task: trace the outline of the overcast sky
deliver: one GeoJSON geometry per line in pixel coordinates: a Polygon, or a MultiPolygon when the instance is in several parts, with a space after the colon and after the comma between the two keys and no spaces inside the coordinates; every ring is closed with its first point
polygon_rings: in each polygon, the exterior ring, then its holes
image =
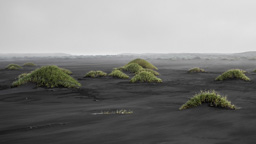
{"type": "Polygon", "coordinates": [[[26,53],[51,53],[60,52],[74,54],[108,54],[131,53],[178,53],[182,52],[197,53],[231,53],[247,51],[256,51],[256,0],[0,0],[0,53],[17,53],[21,52],[26,53]]]}

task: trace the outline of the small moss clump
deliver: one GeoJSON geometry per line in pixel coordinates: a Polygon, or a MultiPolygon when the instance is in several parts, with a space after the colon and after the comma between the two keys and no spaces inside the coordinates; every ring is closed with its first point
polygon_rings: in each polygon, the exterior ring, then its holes
{"type": "Polygon", "coordinates": [[[229,70],[218,76],[215,80],[220,81],[222,81],[228,79],[240,79],[246,81],[250,81],[250,78],[249,78],[244,74],[246,71],[239,69],[232,69],[230,70],[229,70]]]}
{"type": "Polygon", "coordinates": [[[136,63],[143,67],[143,68],[152,69],[158,70],[158,68],[154,66],[154,65],[143,59],[135,59],[131,61],[127,64],[136,63]]]}
{"type": "Polygon", "coordinates": [[[131,63],[126,65],[123,67],[119,69],[123,70],[128,71],[132,73],[135,73],[140,71],[143,70],[143,67],[136,63],[131,63]]]}
{"type": "Polygon", "coordinates": [[[137,74],[143,71],[149,72],[155,75],[155,76],[159,76],[160,74],[158,72],[151,69],[146,69],[144,68],[135,73],[136,74],[137,74]]]}
{"type": "Polygon", "coordinates": [[[29,62],[28,63],[24,63],[23,66],[28,67],[32,67],[36,66],[36,64],[29,62]]]}
{"type": "Polygon", "coordinates": [[[134,83],[137,82],[141,82],[156,83],[161,83],[162,81],[161,79],[156,77],[153,73],[145,71],[143,71],[137,74],[132,78],[130,82],[134,83]]]}
{"type": "Polygon", "coordinates": [[[205,70],[198,67],[194,67],[196,68],[193,68],[187,71],[190,73],[201,73],[205,72],[205,70]]]}
{"type": "Polygon", "coordinates": [[[72,72],[69,70],[64,68],[60,68],[63,72],[69,75],[72,75],[72,72]]]}
{"type": "Polygon", "coordinates": [[[7,65],[5,69],[10,70],[17,70],[22,69],[22,67],[16,64],[9,64],[8,67],[7,65]]]}
{"type": "Polygon", "coordinates": [[[102,77],[107,76],[107,73],[106,73],[102,71],[98,70],[99,71],[91,71],[86,74],[85,77],[92,77],[93,78],[98,77],[102,77]]]}
{"type": "Polygon", "coordinates": [[[127,79],[130,77],[121,71],[117,69],[115,69],[108,75],[116,78],[127,79]]]}
{"type": "Polygon", "coordinates": [[[57,66],[52,65],[50,66],[44,66],[33,71],[27,74],[23,74],[17,81],[13,82],[12,86],[16,87],[27,83],[29,82],[34,83],[38,86],[41,87],[45,87],[49,88],[58,87],[75,88],[79,88],[81,85],[79,82],[64,72],[57,66]]]}
{"type": "Polygon", "coordinates": [[[236,109],[236,107],[235,106],[231,104],[231,102],[227,100],[227,98],[220,95],[214,91],[201,91],[201,92],[197,94],[193,97],[189,99],[186,103],[182,105],[179,109],[182,110],[198,106],[202,104],[203,103],[209,103],[210,106],[223,108],[232,109],[236,109]]]}

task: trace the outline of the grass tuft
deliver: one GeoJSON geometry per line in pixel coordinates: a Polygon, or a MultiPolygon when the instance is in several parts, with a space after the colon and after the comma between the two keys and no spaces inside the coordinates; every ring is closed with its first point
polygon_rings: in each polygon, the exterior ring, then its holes
{"type": "Polygon", "coordinates": [[[198,67],[194,67],[196,68],[193,68],[187,71],[190,73],[200,73],[205,72],[205,70],[198,67]]]}
{"type": "Polygon", "coordinates": [[[108,75],[116,78],[126,79],[130,79],[128,78],[130,77],[121,71],[117,69],[115,69],[108,75]]]}
{"type": "Polygon", "coordinates": [[[153,69],[158,70],[158,68],[154,66],[154,65],[143,59],[138,59],[140,58],[136,59],[135,59],[129,62],[128,64],[135,63],[136,63],[143,67],[144,68],[149,69],[153,69]]]}
{"type": "Polygon", "coordinates": [[[222,81],[228,79],[240,79],[246,81],[250,81],[250,77],[249,79],[244,73],[246,73],[246,71],[239,69],[232,69],[230,70],[229,70],[225,72],[218,76],[215,80],[218,81],[222,81]]]}
{"type": "Polygon", "coordinates": [[[36,64],[29,62],[28,63],[24,63],[23,66],[28,67],[32,67],[36,66],[36,64]]]}
{"type": "Polygon", "coordinates": [[[137,82],[141,82],[156,83],[161,83],[162,81],[161,79],[156,77],[153,73],[145,71],[143,71],[137,74],[132,78],[130,82],[134,83],[137,82]]]}
{"type": "Polygon", "coordinates": [[[92,77],[93,78],[98,77],[102,77],[107,76],[107,73],[106,73],[102,71],[98,70],[99,71],[91,71],[86,74],[85,77],[92,77]]]}
{"type": "Polygon", "coordinates": [[[17,81],[13,82],[12,86],[16,87],[27,83],[29,82],[34,83],[38,86],[41,87],[45,87],[49,88],[58,87],[75,88],[79,88],[81,85],[79,82],[64,72],[57,66],[52,65],[50,66],[44,66],[33,71],[27,74],[23,74],[17,81]]]}
{"type": "Polygon", "coordinates": [[[7,65],[5,69],[10,70],[17,70],[22,69],[22,67],[16,64],[9,64],[8,67],[7,65]]]}
{"type": "Polygon", "coordinates": [[[197,94],[193,97],[189,99],[186,103],[182,105],[179,109],[182,110],[198,106],[202,104],[203,103],[208,103],[210,106],[223,108],[232,109],[236,109],[236,107],[235,106],[231,104],[231,102],[227,100],[227,98],[220,95],[214,91],[201,91],[201,92],[197,94]]]}

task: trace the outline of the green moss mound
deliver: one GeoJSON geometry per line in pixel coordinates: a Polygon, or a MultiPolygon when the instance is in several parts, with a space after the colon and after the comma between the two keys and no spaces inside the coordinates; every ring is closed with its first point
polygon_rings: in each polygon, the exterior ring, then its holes
{"type": "Polygon", "coordinates": [[[249,78],[244,74],[246,71],[239,69],[233,69],[229,70],[225,72],[218,76],[215,80],[217,81],[221,81],[229,79],[240,79],[246,81],[250,81],[250,78],[249,78]]]}
{"type": "Polygon", "coordinates": [[[18,78],[19,79],[24,77],[28,75],[28,73],[23,73],[19,75],[18,78]]]}
{"type": "Polygon", "coordinates": [[[235,106],[231,104],[231,102],[227,100],[227,98],[220,95],[214,91],[201,91],[201,92],[197,94],[193,97],[189,99],[186,103],[182,105],[179,109],[182,110],[198,106],[202,104],[203,103],[208,103],[210,106],[223,108],[230,109],[236,109],[236,107],[235,106]]]}
{"type": "Polygon", "coordinates": [[[128,71],[132,73],[135,73],[140,71],[143,70],[143,67],[136,63],[131,63],[126,65],[123,67],[119,69],[123,70],[128,71]]]}
{"type": "Polygon", "coordinates": [[[75,88],[79,88],[81,85],[79,82],[64,72],[57,66],[52,65],[50,66],[44,66],[33,71],[20,77],[17,81],[13,82],[12,86],[19,86],[23,84],[25,84],[29,82],[34,83],[38,86],[41,87],[45,87],[49,88],[58,87],[75,88]]]}
{"type": "Polygon", "coordinates": [[[130,77],[121,71],[117,69],[115,69],[108,75],[116,78],[126,79],[130,79],[128,78],[130,77]]]}
{"type": "Polygon", "coordinates": [[[86,74],[85,77],[92,77],[93,78],[98,77],[102,77],[107,76],[107,73],[106,73],[102,71],[98,70],[99,71],[91,71],[86,74]]]}
{"type": "Polygon", "coordinates": [[[155,76],[159,76],[160,74],[158,72],[151,69],[143,69],[145,68],[142,69],[135,73],[136,74],[137,74],[143,71],[149,72],[155,75],[155,76]]]}
{"type": "Polygon", "coordinates": [[[9,64],[8,67],[7,65],[5,69],[10,70],[17,70],[22,69],[22,67],[16,64],[9,64]]]}
{"type": "Polygon", "coordinates": [[[64,68],[60,68],[63,72],[69,75],[72,75],[72,72],[69,70],[64,68]]]}
{"type": "Polygon", "coordinates": [[[194,67],[196,68],[191,68],[191,69],[187,71],[190,73],[201,73],[205,72],[205,70],[198,67],[194,67]]]}
{"type": "Polygon", "coordinates": [[[131,61],[127,64],[136,63],[143,67],[143,68],[152,69],[158,70],[158,68],[154,66],[154,65],[143,59],[135,59],[131,61]]]}
{"type": "Polygon", "coordinates": [[[155,83],[161,83],[162,81],[161,79],[156,77],[153,73],[145,71],[143,71],[137,74],[132,78],[130,82],[134,83],[136,82],[140,82],[155,83]]]}
{"type": "Polygon", "coordinates": [[[23,66],[26,67],[35,67],[36,65],[36,64],[29,62],[28,63],[24,63],[23,66]]]}

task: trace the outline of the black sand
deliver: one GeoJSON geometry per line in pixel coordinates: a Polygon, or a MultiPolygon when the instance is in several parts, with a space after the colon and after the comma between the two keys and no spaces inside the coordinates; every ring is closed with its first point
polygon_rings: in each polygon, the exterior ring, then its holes
{"type": "MultiPolygon", "coordinates": [[[[0,144],[7,144],[95,144],[152,144],[222,144],[252,144],[256,142],[256,75],[252,71],[256,68],[255,61],[245,60],[230,61],[212,60],[183,60],[179,61],[163,60],[148,60],[159,68],[160,77],[164,82],[160,84],[147,84],[139,83],[133,84],[126,80],[114,79],[109,77],[103,78],[82,78],[89,70],[102,70],[110,74],[112,68],[122,66],[132,59],[118,59],[108,58],[94,59],[90,58],[74,59],[41,59],[32,61],[39,66],[53,64],[69,69],[73,72],[73,77],[79,80],[82,85],[81,90],[76,90],[61,88],[48,89],[42,88],[37,88],[32,84],[30,84],[15,88],[10,88],[11,84],[19,74],[33,70],[33,67],[26,67],[22,70],[13,71],[9,70],[0,70],[0,144]],[[228,110],[210,107],[206,105],[182,111],[179,111],[179,107],[195,94],[201,90],[211,90],[213,89],[222,94],[227,96],[230,101],[242,109],[236,110],[228,110]],[[250,72],[246,74],[253,81],[247,82],[239,80],[232,80],[221,82],[213,81],[217,76],[230,68],[240,68],[250,72]],[[128,115],[92,115],[104,111],[111,110],[122,109],[132,110],[135,113],[128,115]],[[205,69],[208,73],[191,74],[187,73],[187,70],[193,67],[199,67],[205,69]]],[[[12,63],[22,64],[31,61],[26,60],[18,60],[14,61],[0,60],[0,68],[4,68],[7,64],[12,63]]]]}

